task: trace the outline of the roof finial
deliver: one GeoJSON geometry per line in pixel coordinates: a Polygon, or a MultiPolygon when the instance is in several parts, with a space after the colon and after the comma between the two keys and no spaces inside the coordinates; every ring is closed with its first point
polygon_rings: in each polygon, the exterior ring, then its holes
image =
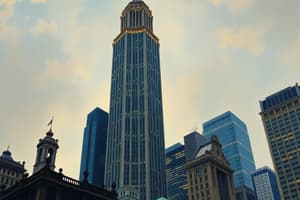
{"type": "Polygon", "coordinates": [[[189,131],[193,132],[197,132],[199,128],[198,129],[197,122],[195,121],[194,127],[189,131]]]}
{"type": "Polygon", "coordinates": [[[8,152],[10,148],[10,145],[8,145],[7,150],[8,152]]]}

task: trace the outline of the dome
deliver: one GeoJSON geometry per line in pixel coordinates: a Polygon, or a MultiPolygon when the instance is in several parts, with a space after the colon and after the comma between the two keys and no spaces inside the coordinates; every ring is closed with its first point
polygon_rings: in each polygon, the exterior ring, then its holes
{"type": "Polygon", "coordinates": [[[1,158],[7,160],[13,160],[12,156],[10,155],[12,155],[10,151],[9,150],[5,150],[7,151],[4,151],[0,157],[1,158]]]}

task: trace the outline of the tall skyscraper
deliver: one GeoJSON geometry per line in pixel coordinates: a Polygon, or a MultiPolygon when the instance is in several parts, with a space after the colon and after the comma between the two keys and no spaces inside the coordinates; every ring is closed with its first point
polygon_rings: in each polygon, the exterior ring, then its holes
{"type": "Polygon", "coordinates": [[[99,108],[97,108],[88,114],[86,126],[84,130],[84,135],[83,140],[81,160],[80,175],[80,181],[84,181],[84,172],[87,171],[89,175],[88,176],[88,182],[101,188],[104,184],[105,165],[106,149],[107,135],[108,117],[108,113],[104,111],[99,108]]]}
{"type": "Polygon", "coordinates": [[[209,121],[203,124],[203,134],[208,140],[213,136],[211,135],[216,135],[223,147],[222,148],[224,154],[234,172],[233,174],[234,186],[237,195],[236,200],[243,199],[255,199],[254,189],[251,177],[251,173],[256,169],[247,129],[246,124],[239,119],[236,115],[229,111],[216,117],[209,121]],[[247,194],[240,194],[245,193],[247,194]]]}
{"type": "Polygon", "coordinates": [[[232,181],[232,174],[233,172],[223,154],[222,150],[222,146],[219,142],[216,136],[213,136],[210,142],[200,147],[196,153],[193,159],[189,160],[186,165],[187,173],[187,177],[189,197],[190,200],[235,200],[234,191],[232,181]]]}
{"type": "Polygon", "coordinates": [[[284,89],[266,98],[260,102],[261,110],[260,114],[263,122],[265,131],[271,154],[276,173],[279,180],[280,188],[284,199],[289,200],[300,199],[300,88],[297,83],[295,86],[284,89]]]}
{"type": "Polygon", "coordinates": [[[184,145],[177,143],[166,149],[166,165],[167,177],[168,199],[171,200],[188,200],[187,182],[185,164],[186,164],[186,160],[184,151],[185,151],[184,145]]]}
{"type": "Polygon", "coordinates": [[[257,200],[280,200],[280,194],[277,182],[275,173],[268,167],[263,167],[258,169],[253,173],[252,174],[252,178],[256,194],[257,200]]]}
{"type": "Polygon", "coordinates": [[[196,131],[193,132],[185,136],[184,137],[184,143],[185,153],[185,157],[187,161],[194,158],[194,154],[198,151],[199,147],[203,145],[207,142],[206,138],[196,131]]]}
{"type": "Polygon", "coordinates": [[[133,0],[126,6],[121,15],[121,33],[117,36],[113,42],[113,58],[111,87],[110,110],[108,132],[105,181],[107,185],[111,185],[113,181],[116,183],[120,199],[128,199],[151,200],[162,197],[166,197],[167,193],[166,186],[165,159],[164,134],[162,102],[160,66],[159,47],[159,40],[154,34],[152,25],[153,19],[152,12],[146,4],[140,0],[133,0]]]}

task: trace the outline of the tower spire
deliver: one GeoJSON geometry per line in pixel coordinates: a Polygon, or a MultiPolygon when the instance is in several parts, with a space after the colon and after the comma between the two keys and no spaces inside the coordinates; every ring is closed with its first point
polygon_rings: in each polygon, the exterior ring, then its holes
{"type": "Polygon", "coordinates": [[[40,139],[38,144],[37,145],[37,150],[36,159],[33,171],[33,173],[36,173],[42,169],[47,166],[52,170],[56,169],[55,168],[55,162],[57,150],[59,148],[58,144],[58,140],[53,138],[54,133],[53,135],[52,129],[53,117],[52,119],[48,124],[48,126],[52,125],[51,126],[50,130],[46,133],[46,136],[42,139],[40,139]]]}
{"type": "Polygon", "coordinates": [[[123,11],[121,17],[121,32],[123,32],[129,29],[129,30],[136,29],[147,29],[149,32],[153,33],[153,24],[152,26],[153,20],[152,12],[149,8],[142,0],[132,0],[126,7],[123,11]]]}

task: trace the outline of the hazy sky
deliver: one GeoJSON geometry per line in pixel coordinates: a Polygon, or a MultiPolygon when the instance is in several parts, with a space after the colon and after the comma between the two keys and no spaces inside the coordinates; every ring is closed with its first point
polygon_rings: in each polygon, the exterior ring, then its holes
{"type": "MultiPolygon", "coordinates": [[[[154,19],[154,32],[160,39],[166,147],[183,140],[183,136],[192,130],[196,125],[202,133],[202,123],[228,110],[232,111],[247,124],[257,167],[272,165],[259,112],[259,101],[270,94],[291,85],[299,81],[300,67],[300,0],[149,0],[145,2],[152,8],[154,19]]],[[[31,174],[36,152],[36,145],[39,139],[45,136],[48,121],[55,115],[54,132],[60,146],[57,158],[57,168],[63,167],[65,174],[78,178],[83,134],[87,113],[98,106],[108,111],[110,86],[112,55],[112,41],[120,31],[120,13],[129,0],[0,0],[0,126],[0,151],[5,150],[9,144],[15,160],[25,160],[27,169],[31,174]]]]}

